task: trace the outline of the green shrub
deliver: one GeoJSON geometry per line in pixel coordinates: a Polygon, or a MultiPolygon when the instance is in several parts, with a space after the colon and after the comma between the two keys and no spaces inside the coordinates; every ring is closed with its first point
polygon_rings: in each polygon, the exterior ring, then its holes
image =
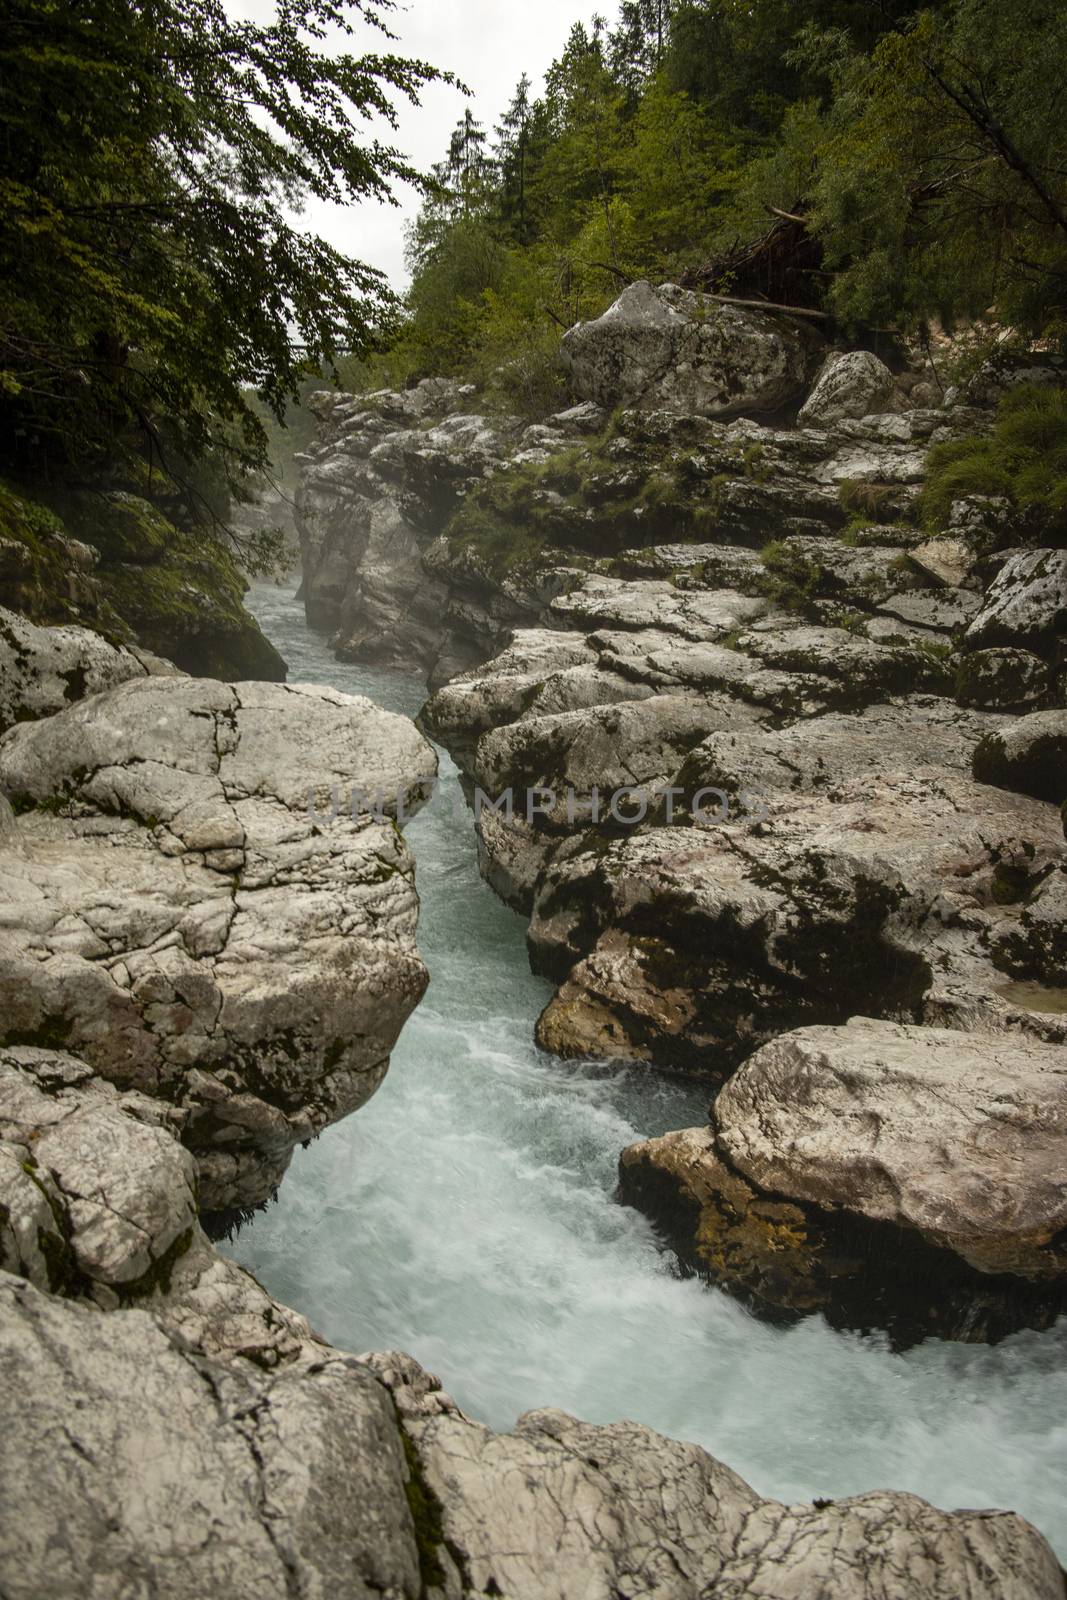
{"type": "Polygon", "coordinates": [[[1067,543],[1067,390],[1025,385],[1009,390],[1001,399],[992,434],[938,444],[928,454],[926,479],[921,502],[922,520],[933,529],[943,527],[954,500],[969,496],[1002,496],[1008,499],[1019,515],[1020,534],[1028,538],[1036,536],[1055,544],[1067,543]]]}

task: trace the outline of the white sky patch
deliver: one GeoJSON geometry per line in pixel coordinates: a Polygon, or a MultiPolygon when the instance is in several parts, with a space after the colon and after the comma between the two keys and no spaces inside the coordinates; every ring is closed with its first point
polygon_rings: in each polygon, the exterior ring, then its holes
{"type": "MultiPolygon", "coordinates": [[[[535,93],[541,93],[545,71],[562,51],[572,24],[579,21],[588,23],[598,11],[615,21],[616,0],[411,0],[394,11],[388,22],[398,41],[391,44],[371,28],[348,47],[392,51],[455,73],[473,92],[470,102],[455,88],[437,84],[426,86],[419,107],[398,99],[399,126],[395,135],[387,128],[367,128],[403,152],[417,169],[426,170],[445,156],[451,131],[469,104],[490,135],[524,71],[533,79],[535,93]]],[[[344,252],[383,270],[398,290],[407,284],[403,258],[405,224],[418,213],[418,193],[406,185],[397,190],[398,207],[368,203],[345,207],[309,202],[299,221],[344,252]]],[[[270,0],[230,0],[233,14],[264,19],[274,10],[270,0]]]]}

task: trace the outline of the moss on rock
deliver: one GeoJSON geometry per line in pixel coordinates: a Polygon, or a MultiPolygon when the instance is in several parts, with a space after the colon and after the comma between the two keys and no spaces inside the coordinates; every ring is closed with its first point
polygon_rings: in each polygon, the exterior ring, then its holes
{"type": "Polygon", "coordinates": [[[0,483],[0,578],[6,602],[40,624],[74,622],[91,628],[117,643],[135,644],[171,660],[190,674],[227,679],[284,680],[286,665],[242,604],[246,583],[232,555],[210,532],[180,529],[146,499],[120,491],[83,491],[56,496],[48,506],[11,485],[0,483]]]}

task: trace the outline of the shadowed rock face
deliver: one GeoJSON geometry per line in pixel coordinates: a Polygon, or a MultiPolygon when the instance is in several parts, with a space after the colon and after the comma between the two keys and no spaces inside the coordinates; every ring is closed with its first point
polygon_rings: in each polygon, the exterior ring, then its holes
{"type": "Polygon", "coordinates": [[[1060,806],[1067,803],[1067,710],[1059,709],[1032,713],[987,734],[974,751],[973,770],[977,780],[1045,800],[1060,806]]]}
{"type": "Polygon", "coordinates": [[[430,791],[436,760],[410,723],[362,700],[307,687],[149,679],[123,685],[45,721],[12,729],[0,745],[0,782],[25,811],[3,844],[4,906],[0,918],[2,1030],[8,1044],[65,1045],[111,1082],[171,1101],[183,1117],[182,1136],[197,1158],[203,1208],[256,1204],[273,1192],[295,1145],[365,1101],[380,1083],[400,1027],[424,990],[427,975],[413,943],[417,913],[410,855],[395,827],[347,810],[354,786],[405,800],[410,813],[430,791]],[[326,821],[335,789],[341,816],[326,821]]]}
{"type": "Polygon", "coordinates": [[[710,1128],[685,1130],[631,1146],[621,1157],[622,1195],[658,1219],[690,1265],[776,1315],[820,1310],[844,1326],[888,1325],[903,1343],[934,1330],[950,1337],[989,1338],[1030,1322],[1050,1323],[1067,1303],[1067,1196],[1062,1179],[1067,1155],[1067,1060],[1062,1049],[1019,1038],[856,1019],[844,1027],[809,1027],[779,1037],[752,1055],[715,1098],[710,1128]]]}

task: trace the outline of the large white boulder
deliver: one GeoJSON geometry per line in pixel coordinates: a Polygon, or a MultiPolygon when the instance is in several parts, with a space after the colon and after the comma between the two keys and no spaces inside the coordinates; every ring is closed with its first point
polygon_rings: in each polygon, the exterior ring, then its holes
{"type": "Polygon", "coordinates": [[[719,1145],[735,1169],[766,1193],[914,1231],[928,1242],[952,1251],[978,1271],[1050,1278],[1067,1275],[1067,1254],[1057,1242],[1067,1225],[1067,1052],[1023,1038],[855,1019],[847,1027],[809,1027],[781,1036],[754,1054],[722,1089],[713,1108],[719,1145]]]}
{"type": "Polygon", "coordinates": [[[198,1159],[202,1207],[255,1204],[273,1191],[295,1145],[364,1102],[382,1081],[397,1034],[425,987],[426,973],[414,943],[417,908],[411,856],[391,820],[376,820],[353,791],[382,794],[385,815],[424,800],[436,772],[434,754],[408,720],[332,690],[258,683],[227,685],[200,679],[147,679],[122,685],[44,721],[14,727],[0,742],[0,784],[27,809],[0,845],[4,896],[0,912],[0,1042],[69,1048],[111,1083],[171,1101],[184,1115],[183,1137],[198,1159]]]}
{"type": "Polygon", "coordinates": [[[672,285],[657,287],[643,281],[628,286],[603,316],[575,326],[564,336],[562,352],[576,395],[610,409],[627,404],[713,418],[774,411],[788,404],[802,389],[808,369],[810,338],[791,322],[768,313],[719,304],[672,285]]]}

